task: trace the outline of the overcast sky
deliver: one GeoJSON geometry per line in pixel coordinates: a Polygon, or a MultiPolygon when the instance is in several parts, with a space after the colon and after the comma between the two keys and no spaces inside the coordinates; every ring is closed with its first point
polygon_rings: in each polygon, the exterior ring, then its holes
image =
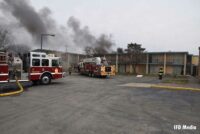
{"type": "Polygon", "coordinates": [[[200,0],[97,0],[31,0],[32,5],[38,10],[44,7],[49,7],[52,11],[53,18],[60,24],[65,25],[69,17],[73,16],[77,18],[81,21],[81,25],[88,25],[93,34],[98,35],[102,33],[112,34],[114,40],[116,44],[116,47],[126,47],[127,43],[131,42],[135,42],[141,44],[148,51],[188,51],[193,54],[198,54],[198,48],[200,45],[200,0]]]}

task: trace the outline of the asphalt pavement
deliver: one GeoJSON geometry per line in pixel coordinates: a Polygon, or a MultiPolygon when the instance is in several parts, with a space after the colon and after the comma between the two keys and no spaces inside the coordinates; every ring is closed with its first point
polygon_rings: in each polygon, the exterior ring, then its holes
{"type": "Polygon", "coordinates": [[[200,92],[163,90],[144,87],[133,87],[119,86],[128,83],[160,83],[155,77],[149,77],[137,78],[133,76],[118,76],[107,79],[86,77],[86,76],[73,75],[53,82],[52,84],[47,86],[39,85],[31,87],[21,95],[0,98],[0,133],[3,134],[169,134],[191,134],[200,134],[200,92]],[[174,130],[174,125],[180,125],[191,125],[196,126],[196,130],[174,130]]]}
{"type": "MultiPolygon", "coordinates": [[[[7,82],[3,83],[0,83],[0,94],[12,92],[18,91],[19,89],[19,87],[16,82],[7,82]]],[[[22,81],[24,82],[20,82],[23,87],[25,90],[30,87],[32,86],[32,82],[30,81],[22,81]]]]}

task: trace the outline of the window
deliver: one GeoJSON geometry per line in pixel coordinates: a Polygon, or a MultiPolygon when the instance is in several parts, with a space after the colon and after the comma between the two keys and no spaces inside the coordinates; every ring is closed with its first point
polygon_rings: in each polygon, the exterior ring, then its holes
{"type": "Polygon", "coordinates": [[[58,60],[52,60],[52,66],[57,66],[55,67],[59,66],[59,64],[58,60]]]}
{"type": "Polygon", "coordinates": [[[32,59],[32,66],[40,66],[40,59],[32,59]]]}
{"type": "Polygon", "coordinates": [[[41,56],[45,58],[46,56],[47,55],[43,55],[41,56]]]}
{"type": "Polygon", "coordinates": [[[36,57],[40,57],[40,55],[38,54],[34,54],[31,56],[36,57]]]}
{"type": "Polygon", "coordinates": [[[5,61],[6,60],[6,56],[0,56],[0,61],[5,61]]]}
{"type": "Polygon", "coordinates": [[[42,59],[42,66],[49,66],[49,60],[47,59],[42,59]]]}

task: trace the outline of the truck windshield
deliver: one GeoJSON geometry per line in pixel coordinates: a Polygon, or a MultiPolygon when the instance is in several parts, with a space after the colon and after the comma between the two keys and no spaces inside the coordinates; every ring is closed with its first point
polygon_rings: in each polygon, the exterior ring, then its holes
{"type": "Polygon", "coordinates": [[[59,60],[59,66],[62,66],[62,61],[60,57],[59,60]]]}
{"type": "Polygon", "coordinates": [[[58,67],[59,65],[59,59],[53,59],[52,62],[52,66],[58,67]]]}

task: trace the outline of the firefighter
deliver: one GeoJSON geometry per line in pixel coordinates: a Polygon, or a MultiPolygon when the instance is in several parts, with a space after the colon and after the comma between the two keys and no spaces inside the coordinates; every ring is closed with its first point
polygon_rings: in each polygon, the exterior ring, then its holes
{"type": "Polygon", "coordinates": [[[163,74],[163,68],[160,68],[159,70],[158,77],[159,75],[159,80],[162,80],[163,74]]]}
{"type": "Polygon", "coordinates": [[[80,73],[80,65],[78,65],[78,73],[80,73]]]}
{"type": "Polygon", "coordinates": [[[71,66],[68,68],[69,74],[70,76],[72,72],[72,67],[71,66]]]}

